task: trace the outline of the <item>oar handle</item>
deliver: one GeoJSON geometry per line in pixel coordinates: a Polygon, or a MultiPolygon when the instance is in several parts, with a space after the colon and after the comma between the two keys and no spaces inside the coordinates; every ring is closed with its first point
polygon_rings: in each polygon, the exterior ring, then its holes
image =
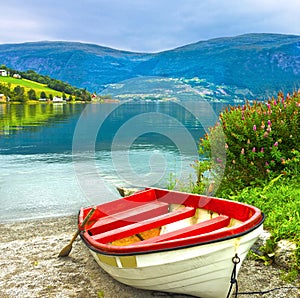
{"type": "Polygon", "coordinates": [[[81,231],[80,232],[79,228],[73,236],[71,240],[70,239],[70,243],[73,243],[80,233],[81,231]]]}
{"type": "Polygon", "coordinates": [[[89,212],[80,225],[80,228],[79,225],[76,232],[70,241],[70,243],[62,249],[60,253],[59,252],[59,257],[64,257],[68,256],[72,248],[72,244],[80,233],[81,231],[87,223],[91,217],[94,213],[96,209],[96,207],[93,207],[89,212]]]}
{"type": "Polygon", "coordinates": [[[96,209],[96,207],[93,207],[89,212],[82,222],[80,226],[80,228],[84,228],[84,227],[94,213],[96,209]]]}
{"type": "MultiPolygon", "coordinates": [[[[87,223],[91,217],[94,213],[96,209],[96,207],[93,207],[89,212],[80,225],[80,228],[84,228],[84,227],[87,223]]],[[[77,231],[74,235],[72,239],[71,238],[70,243],[73,243],[79,234],[80,234],[81,230],[79,229],[77,229],[77,231]]]]}

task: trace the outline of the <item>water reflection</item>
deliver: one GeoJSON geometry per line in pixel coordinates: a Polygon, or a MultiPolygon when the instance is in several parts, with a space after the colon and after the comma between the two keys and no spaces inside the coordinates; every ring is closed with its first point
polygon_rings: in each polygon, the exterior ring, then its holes
{"type": "Polygon", "coordinates": [[[53,104],[41,103],[33,105],[23,104],[0,104],[0,154],[30,154],[71,152],[74,145],[74,132],[80,119],[81,132],[77,149],[81,152],[86,151],[91,151],[111,150],[113,141],[118,146],[128,146],[128,141],[155,146],[163,146],[174,147],[174,138],[180,138],[180,134],[187,135],[182,129],[187,129],[196,141],[205,134],[206,128],[215,124],[216,119],[215,115],[224,107],[220,104],[212,106],[213,113],[207,109],[208,104],[204,102],[189,102],[188,108],[176,103],[170,102],[166,103],[154,103],[98,104],[53,104]],[[114,141],[118,135],[118,141],[114,141]],[[138,138],[136,142],[133,137],[138,138]]]}
{"type": "Polygon", "coordinates": [[[63,104],[57,103],[53,104],[43,103],[39,103],[35,104],[0,104],[0,135],[9,135],[14,134],[23,129],[28,130],[34,131],[38,130],[41,126],[45,125],[49,126],[57,122],[64,122],[68,118],[73,115],[79,114],[83,109],[85,105],[79,104],[63,104]]]}

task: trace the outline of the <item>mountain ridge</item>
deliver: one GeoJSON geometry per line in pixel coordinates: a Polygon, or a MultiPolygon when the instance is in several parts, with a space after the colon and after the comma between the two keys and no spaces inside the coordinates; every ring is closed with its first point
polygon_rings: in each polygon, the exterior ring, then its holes
{"type": "Polygon", "coordinates": [[[258,33],[260,34],[248,34],[232,37],[222,37],[202,41],[156,53],[142,53],[119,50],[94,44],[78,42],[52,41],[30,42],[15,44],[0,44],[0,64],[23,71],[31,69],[44,75],[48,75],[57,79],[65,81],[75,86],[86,89],[92,92],[101,92],[107,85],[142,76],[152,76],[172,78],[192,78],[197,77],[208,81],[215,85],[225,85],[233,90],[247,90],[242,94],[250,99],[274,95],[279,91],[290,92],[300,87],[300,36],[292,35],[258,33]]]}

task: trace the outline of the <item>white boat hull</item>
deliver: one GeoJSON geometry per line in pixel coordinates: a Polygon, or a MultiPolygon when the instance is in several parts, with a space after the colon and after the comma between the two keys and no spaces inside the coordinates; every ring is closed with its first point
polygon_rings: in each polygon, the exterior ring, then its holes
{"type": "Polygon", "coordinates": [[[261,224],[257,228],[241,236],[224,240],[201,245],[156,252],[131,255],[121,256],[103,254],[90,250],[98,264],[110,275],[115,279],[120,282],[133,287],[149,290],[178,293],[190,295],[197,297],[208,298],[226,298],[230,285],[230,279],[234,265],[232,259],[237,254],[241,262],[237,265],[236,272],[238,273],[239,269],[249,250],[264,229],[261,224]]]}

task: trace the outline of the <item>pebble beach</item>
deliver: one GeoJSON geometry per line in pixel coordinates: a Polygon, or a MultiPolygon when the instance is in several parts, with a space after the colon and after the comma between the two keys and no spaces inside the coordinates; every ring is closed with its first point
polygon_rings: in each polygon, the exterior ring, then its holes
{"type": "MultiPolygon", "coordinates": [[[[0,298],[7,298],[62,297],[121,298],[135,298],[168,297],[184,298],[190,296],[166,294],[136,289],[122,284],[114,280],[100,268],[79,238],[73,243],[73,247],[69,256],[65,258],[58,258],[59,251],[67,244],[76,230],[77,216],[62,217],[0,224],[0,247],[1,251],[0,260],[0,298]]],[[[263,262],[246,259],[238,277],[239,293],[238,297],[295,298],[300,298],[299,279],[290,284],[283,281],[281,277],[282,270],[274,266],[265,266],[263,262]],[[264,292],[264,294],[257,294],[253,292],[264,292]],[[252,292],[251,294],[242,294],[246,292],[252,292]]]]}

